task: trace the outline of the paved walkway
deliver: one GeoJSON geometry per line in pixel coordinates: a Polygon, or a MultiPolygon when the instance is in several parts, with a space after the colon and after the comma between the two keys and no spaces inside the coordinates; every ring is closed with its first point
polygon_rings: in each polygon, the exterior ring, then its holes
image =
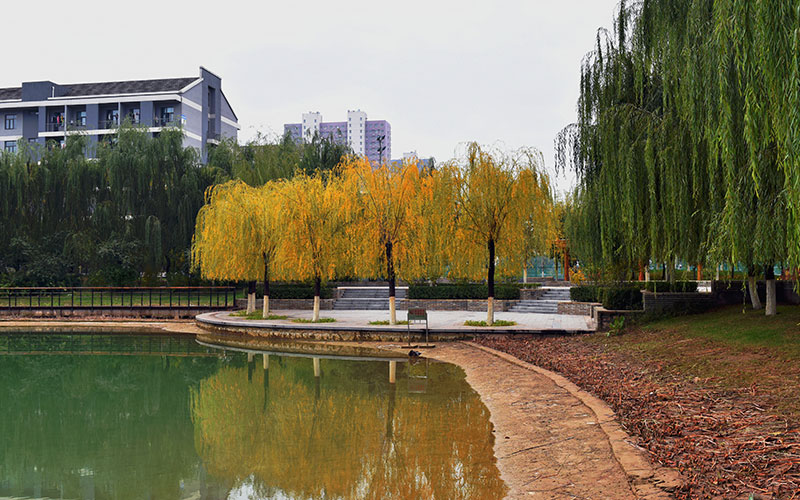
{"type": "Polygon", "coordinates": [[[570,499],[657,500],[673,498],[670,493],[681,481],[675,471],[653,467],[645,455],[622,430],[608,406],[560,376],[490,349],[463,343],[446,343],[424,353],[429,356],[460,365],[465,370],[468,383],[478,392],[490,411],[495,431],[495,453],[501,474],[509,489],[506,499],[570,499]]]}
{"type": "MultiPolygon", "coordinates": [[[[428,311],[429,328],[432,333],[553,333],[594,331],[594,327],[590,318],[586,316],[503,312],[495,313],[495,320],[515,321],[516,325],[505,327],[471,327],[463,325],[467,320],[485,321],[487,313],[468,311],[428,311]]],[[[271,329],[316,330],[375,332],[405,332],[409,328],[404,325],[370,325],[370,321],[389,321],[389,311],[363,310],[326,310],[320,312],[321,318],[332,318],[337,321],[330,323],[294,323],[292,319],[311,319],[311,310],[279,310],[271,314],[288,316],[287,320],[249,320],[231,315],[230,311],[199,314],[197,320],[219,326],[228,326],[271,329]]],[[[397,311],[397,320],[405,320],[406,311],[397,311]]],[[[414,324],[411,329],[420,329],[421,325],[414,324]]]]}

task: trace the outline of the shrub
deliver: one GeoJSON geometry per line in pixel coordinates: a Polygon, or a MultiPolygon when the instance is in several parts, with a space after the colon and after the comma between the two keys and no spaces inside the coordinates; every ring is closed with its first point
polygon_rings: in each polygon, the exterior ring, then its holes
{"type": "Polygon", "coordinates": [[[642,295],[639,287],[621,286],[615,287],[601,287],[599,290],[603,307],[610,310],[640,310],[643,306],[642,295]]]}
{"type": "Polygon", "coordinates": [[[679,292],[684,293],[693,293],[697,291],[697,281],[677,281],[673,283],[662,281],[652,281],[643,284],[645,289],[652,292],[661,293],[679,292]]]}
{"type": "Polygon", "coordinates": [[[572,301],[579,302],[598,302],[598,287],[593,285],[585,285],[583,286],[576,286],[570,288],[570,297],[572,301]]]}
{"type": "MultiPolygon", "coordinates": [[[[488,286],[484,284],[438,284],[434,285],[409,285],[408,298],[413,299],[486,299],[488,296],[488,286]]],[[[519,291],[523,284],[500,284],[495,286],[495,299],[502,300],[514,300],[519,299],[519,291]]]]}
{"type": "MultiPolygon", "coordinates": [[[[467,320],[464,324],[465,326],[480,327],[488,327],[488,324],[483,320],[479,321],[471,320],[467,320]]],[[[513,326],[517,323],[513,321],[500,320],[495,320],[491,326],[496,327],[513,326]]]]}
{"type": "MultiPolygon", "coordinates": [[[[314,299],[314,286],[305,284],[270,284],[270,299],[314,299]]],[[[333,298],[333,288],[329,286],[322,286],[320,292],[320,297],[324,299],[333,298]]],[[[263,293],[263,287],[259,288],[263,293]]]]}

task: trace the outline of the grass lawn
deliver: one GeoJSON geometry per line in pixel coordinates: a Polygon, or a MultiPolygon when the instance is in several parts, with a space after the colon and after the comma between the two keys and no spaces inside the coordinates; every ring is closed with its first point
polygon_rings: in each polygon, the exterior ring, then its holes
{"type": "MultiPolygon", "coordinates": [[[[372,325],[388,325],[390,324],[389,320],[378,320],[376,321],[370,321],[369,324],[372,325]]],[[[408,325],[408,321],[406,320],[401,320],[396,322],[396,325],[408,325]]]]}
{"type": "MultiPolygon", "coordinates": [[[[485,320],[477,321],[473,320],[469,320],[464,323],[465,326],[480,327],[490,327],[485,320]]],[[[517,323],[513,321],[500,320],[495,320],[491,326],[492,327],[502,327],[513,326],[517,323]]]]}
{"type": "Polygon", "coordinates": [[[750,390],[754,394],[767,395],[779,413],[795,422],[800,421],[800,350],[800,306],[778,306],[778,316],[767,318],[762,311],[746,310],[743,314],[741,306],[730,306],[707,313],[660,320],[629,328],[625,334],[616,337],[586,336],[586,342],[604,344],[606,348],[638,357],[685,378],[733,390],[750,390]]]}
{"type": "Polygon", "coordinates": [[[293,319],[292,322],[297,323],[331,323],[336,322],[336,319],[332,318],[320,318],[318,321],[314,321],[310,319],[300,318],[296,318],[298,319],[293,319]]]}

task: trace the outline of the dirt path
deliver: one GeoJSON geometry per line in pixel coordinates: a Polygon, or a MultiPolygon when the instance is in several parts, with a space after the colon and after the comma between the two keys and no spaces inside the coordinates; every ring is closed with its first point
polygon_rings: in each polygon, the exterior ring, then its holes
{"type": "Polygon", "coordinates": [[[468,343],[443,344],[425,353],[430,357],[457,364],[465,370],[469,384],[478,392],[490,411],[496,437],[495,452],[503,479],[510,488],[508,498],[523,499],[560,499],[587,498],[596,499],[673,498],[664,490],[675,486],[675,478],[666,471],[655,471],[641,452],[626,441],[627,435],[619,428],[610,409],[603,403],[556,375],[495,351],[468,343]]]}

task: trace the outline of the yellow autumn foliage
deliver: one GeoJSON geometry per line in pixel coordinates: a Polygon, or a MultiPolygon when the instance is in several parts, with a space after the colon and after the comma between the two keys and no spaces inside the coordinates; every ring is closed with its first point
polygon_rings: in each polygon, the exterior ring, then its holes
{"type": "Polygon", "coordinates": [[[557,235],[557,218],[549,180],[540,154],[526,148],[509,153],[487,150],[473,143],[469,145],[463,159],[449,162],[430,172],[420,172],[416,164],[372,166],[365,158],[349,157],[331,174],[299,174],[290,180],[272,181],[256,189],[236,180],[208,189],[207,202],[198,214],[192,250],[192,261],[204,278],[224,280],[261,280],[267,268],[272,279],[325,281],[342,277],[389,278],[391,268],[398,277],[407,281],[440,278],[483,280],[487,278],[490,239],[496,250],[496,271],[499,277],[515,277],[529,257],[546,252],[557,235]],[[391,245],[391,267],[387,258],[387,245],[391,245]]]}

